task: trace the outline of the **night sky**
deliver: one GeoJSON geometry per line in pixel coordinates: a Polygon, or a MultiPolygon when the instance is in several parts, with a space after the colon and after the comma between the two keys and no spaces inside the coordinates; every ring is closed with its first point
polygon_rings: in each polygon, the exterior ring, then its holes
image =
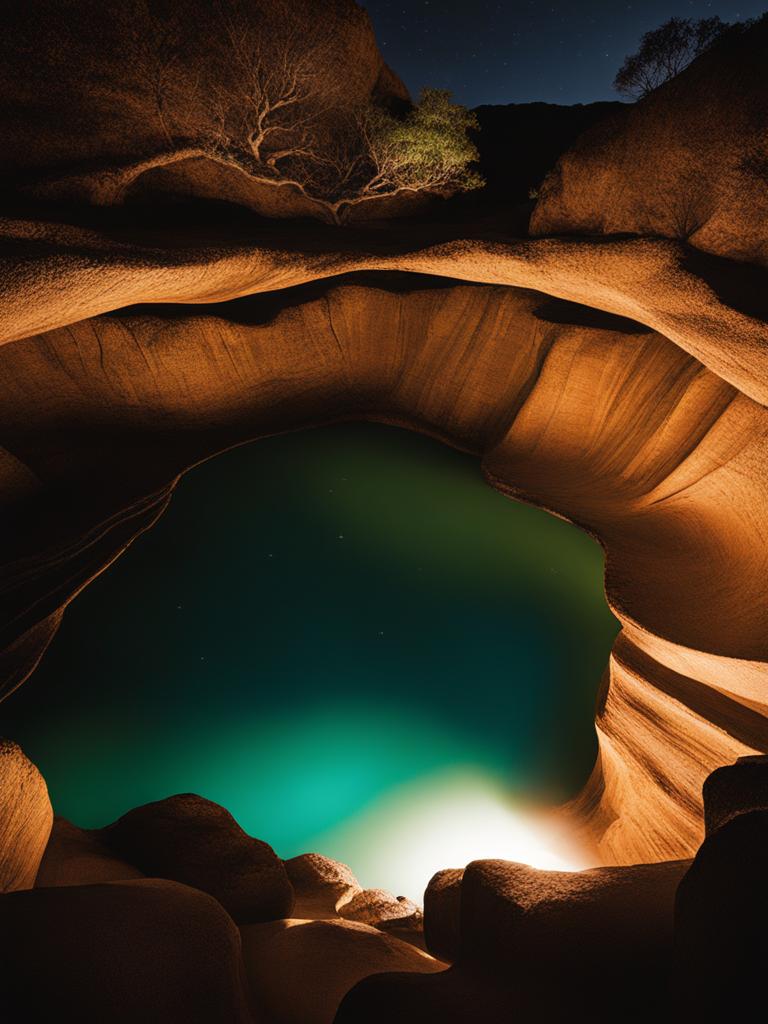
{"type": "Polygon", "coordinates": [[[699,18],[717,15],[729,23],[757,16],[768,8],[767,0],[643,0],[637,3],[618,3],[613,0],[592,0],[576,3],[565,0],[506,2],[481,0],[362,0],[372,19],[383,55],[416,97],[424,85],[450,89],[458,101],[468,106],[537,101],[569,104],[619,98],[612,89],[612,81],[625,56],[636,51],[642,34],[674,16],[699,18]]]}

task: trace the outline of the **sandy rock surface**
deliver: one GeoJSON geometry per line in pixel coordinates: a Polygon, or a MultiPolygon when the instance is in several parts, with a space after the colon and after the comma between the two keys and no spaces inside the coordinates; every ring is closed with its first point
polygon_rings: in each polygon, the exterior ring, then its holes
{"type": "Polygon", "coordinates": [[[649,1020],[665,1009],[672,948],[675,889],[691,862],[676,862],[566,873],[543,871],[504,861],[477,861],[467,866],[462,879],[457,872],[443,872],[433,881],[434,895],[444,901],[437,920],[431,923],[429,889],[425,906],[426,930],[441,945],[447,944],[456,961],[447,972],[429,977],[384,976],[366,978],[348,993],[341,1006],[335,1024],[376,1024],[393,1019],[409,1024],[432,1019],[451,1024],[474,1020],[490,1024],[507,1024],[512,1019],[530,1020],[611,1019],[628,992],[632,992],[631,1019],[649,1020]],[[452,911],[460,894],[461,910],[458,939],[452,911]]]}
{"type": "Polygon", "coordinates": [[[704,782],[703,795],[706,834],[710,835],[737,815],[754,810],[768,811],[768,755],[755,755],[739,758],[734,764],[724,766],[711,773],[704,782]]]}
{"type": "MultiPolygon", "coordinates": [[[[760,710],[768,674],[768,611],[764,599],[768,537],[768,412],[668,339],[640,324],[527,289],[370,274],[242,300],[242,305],[156,307],[99,317],[2,346],[0,358],[5,447],[39,487],[21,500],[8,497],[14,540],[3,565],[8,612],[0,634],[4,692],[18,684],[50,640],[64,604],[161,515],[184,468],[236,443],[277,431],[362,415],[424,431],[477,454],[491,485],[575,521],[599,538],[607,551],[606,600],[622,624],[595,717],[602,757],[584,794],[571,808],[599,862],[638,862],[691,856],[703,835],[701,784],[710,770],[766,747],[766,721],[760,710]],[[54,496],[75,485],[78,498],[60,511],[54,496]]],[[[569,273],[586,281],[590,250],[573,243],[569,273]]],[[[741,365],[747,365],[725,318],[717,327],[741,365]]],[[[634,242],[626,244],[625,281],[631,267],[634,242]]],[[[199,264],[197,286],[208,280],[209,265],[199,264]]],[[[94,288],[110,274],[103,269],[93,276],[94,288]]],[[[558,272],[568,269],[565,249],[558,272]]]]}
{"type": "Polygon", "coordinates": [[[434,875],[427,886],[424,897],[424,936],[427,949],[433,955],[447,962],[453,962],[459,956],[460,934],[461,886],[465,869],[443,869],[434,875]]]}
{"type": "Polygon", "coordinates": [[[352,870],[346,865],[317,853],[308,853],[283,861],[285,869],[296,896],[292,915],[297,918],[316,920],[339,917],[338,909],[362,890],[352,870]]]}
{"type": "Polygon", "coordinates": [[[53,826],[35,881],[35,887],[44,887],[70,885],[86,885],[145,877],[135,866],[114,856],[110,849],[90,832],[79,828],[62,817],[55,816],[53,826]]]}
{"type": "Polygon", "coordinates": [[[356,921],[376,927],[384,927],[395,924],[399,925],[412,918],[421,916],[419,907],[406,897],[397,897],[385,890],[377,889],[366,889],[356,894],[339,908],[340,916],[347,920],[356,921]]]}
{"type": "Polygon", "coordinates": [[[241,927],[244,958],[256,1020],[261,1012],[277,1024],[331,1024],[343,997],[356,982],[372,974],[387,972],[430,974],[444,970],[446,966],[408,943],[359,922],[335,920],[311,921],[291,920],[241,927]]]}
{"type": "Polygon", "coordinates": [[[225,808],[194,794],[180,794],[130,811],[111,825],[93,834],[114,853],[147,875],[170,879],[201,890],[215,897],[238,923],[271,920],[289,916],[293,905],[293,891],[282,863],[268,844],[248,836],[225,808]]]}
{"type": "Polygon", "coordinates": [[[768,857],[768,810],[751,810],[731,817],[707,836],[678,890],[675,911],[675,980],[681,1002],[697,1014],[723,1019],[736,1015],[750,1017],[764,1001],[765,966],[768,949],[765,926],[768,904],[765,864],[768,857]]]}
{"type": "Polygon", "coordinates": [[[765,93],[765,61],[768,50],[768,19],[746,31],[740,30],[720,42],[679,75],[642,100],[616,113],[580,138],[546,180],[531,221],[533,235],[573,234],[590,235],[627,233],[687,240],[696,249],[723,257],[768,265],[768,146],[767,142],[768,112],[765,93]]]}
{"type": "Polygon", "coordinates": [[[0,893],[32,888],[51,830],[53,814],[45,782],[37,768],[29,760],[18,745],[8,740],[0,739],[0,893]]]}

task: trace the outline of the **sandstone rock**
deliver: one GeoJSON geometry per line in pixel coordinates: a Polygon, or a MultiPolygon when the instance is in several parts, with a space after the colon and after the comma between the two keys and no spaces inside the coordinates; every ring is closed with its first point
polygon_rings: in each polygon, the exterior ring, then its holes
{"type": "Polygon", "coordinates": [[[293,892],[282,863],[268,844],[248,836],[225,808],[194,794],[181,794],[134,809],[95,835],[121,858],[136,866],[146,875],[168,878],[208,892],[217,899],[238,923],[270,920],[289,916],[293,903],[293,892]]]}
{"type": "Polygon", "coordinates": [[[701,784],[712,769],[765,747],[768,609],[764,600],[768,489],[768,411],[724,380],[728,374],[768,403],[768,338],[764,324],[738,317],[671,259],[672,243],[644,240],[453,244],[385,257],[375,265],[499,280],[522,287],[462,285],[378,273],[251,298],[235,306],[158,307],[93,318],[64,329],[60,324],[115,305],[150,300],[211,301],[371,265],[372,257],[328,248],[256,246],[224,256],[203,250],[196,261],[169,246],[161,254],[116,250],[106,237],[63,244],[37,225],[55,255],[51,265],[21,260],[3,280],[8,302],[0,306],[0,333],[4,340],[57,324],[57,329],[1,347],[1,395],[10,448],[37,469],[44,486],[15,524],[1,571],[6,580],[1,693],[19,684],[41,653],[55,625],[36,636],[36,624],[52,616],[163,511],[178,473],[224,447],[291,427],[364,414],[426,431],[480,455],[491,485],[576,521],[599,537],[607,550],[606,589],[610,605],[623,624],[596,717],[601,759],[576,811],[606,863],[644,862],[693,855],[702,837],[701,784]],[[653,322],[660,314],[674,343],[655,332],[635,333],[585,313],[554,315],[545,289],[653,322]],[[81,424],[104,425],[126,439],[126,447],[84,448],[81,424]],[[51,513],[54,494],[76,488],[68,520],[51,513]],[[137,431],[157,441],[137,459],[131,439],[137,431]],[[40,387],[53,397],[47,405],[35,400],[40,387]],[[44,301],[23,284],[38,281],[44,301]],[[82,270],[81,245],[92,269],[82,270]]]}
{"type": "Polygon", "coordinates": [[[683,239],[707,253],[768,265],[768,209],[766,127],[768,120],[765,87],[765,62],[768,49],[768,18],[748,30],[732,32],[679,75],[636,104],[626,108],[582,136],[547,179],[531,220],[531,233],[538,235],[577,233],[586,235],[628,233],[683,239]]]}
{"type": "Polygon", "coordinates": [[[353,896],[349,901],[339,906],[339,916],[346,920],[357,921],[377,928],[425,950],[422,909],[404,896],[396,897],[384,890],[373,889],[362,891],[353,896]]]}
{"type": "Polygon", "coordinates": [[[627,961],[637,970],[643,960],[662,961],[672,949],[675,891],[691,861],[678,861],[623,867],[604,867],[575,872],[542,871],[525,865],[502,861],[473,861],[464,872],[461,893],[461,961],[471,959],[521,972],[540,969],[546,961],[550,969],[582,971],[598,974],[627,961]]]}
{"type": "Polygon", "coordinates": [[[91,833],[76,826],[62,817],[55,816],[53,826],[35,881],[35,887],[86,885],[145,877],[135,866],[115,857],[107,846],[91,833]]]}
{"type": "Polygon", "coordinates": [[[347,865],[315,853],[310,853],[297,856],[283,862],[287,874],[295,893],[294,917],[310,920],[334,918],[338,916],[338,908],[362,890],[351,869],[347,865]]]}
{"type": "Polygon", "coordinates": [[[768,884],[765,867],[768,860],[768,810],[751,810],[728,819],[706,838],[678,889],[675,910],[676,975],[681,1000],[691,1013],[702,1013],[702,1019],[730,1019],[746,1009],[750,1016],[764,1001],[765,966],[768,949],[766,922],[768,918],[768,884]]]}
{"type": "Polygon", "coordinates": [[[424,898],[424,935],[426,946],[429,952],[447,962],[453,962],[459,954],[461,885],[465,869],[446,869],[436,873],[427,885],[424,898]]]}
{"type": "Polygon", "coordinates": [[[421,917],[421,912],[417,905],[405,897],[396,897],[387,891],[379,889],[367,889],[359,892],[339,907],[339,915],[346,920],[356,921],[375,927],[385,927],[389,924],[400,924],[405,921],[421,917]]]}
{"type": "Polygon", "coordinates": [[[718,769],[708,776],[704,783],[703,793],[706,835],[710,835],[732,818],[740,814],[754,810],[768,811],[768,755],[755,755],[740,758],[733,764],[718,769]]]}
{"type": "MultiPolygon", "coordinates": [[[[341,1002],[334,1024],[423,1024],[434,1021],[443,1024],[509,1024],[515,1021],[548,1021],[539,1007],[527,1005],[507,988],[500,988],[498,980],[486,972],[474,972],[452,967],[442,972],[429,975],[397,973],[379,974],[366,977],[352,988],[341,1002]]],[[[599,1020],[593,1012],[590,1019],[599,1020]]]]}
{"type": "Polygon", "coordinates": [[[51,829],[53,814],[45,782],[37,768],[28,759],[17,744],[0,738],[0,892],[9,892],[32,887],[51,829]]]}
{"type": "MultiPolygon", "coordinates": [[[[0,129],[9,142],[0,158],[2,178],[40,197],[107,205],[121,203],[146,174],[156,181],[142,183],[146,193],[209,196],[216,183],[237,195],[243,175],[230,162],[213,160],[217,116],[238,98],[243,57],[273,63],[314,54],[312,97],[314,118],[332,115],[342,122],[351,110],[374,95],[380,103],[408,101],[407,89],[382,60],[367,13],[352,0],[249,0],[221,0],[216,4],[195,0],[180,6],[88,0],[53,6],[45,0],[32,0],[11,12],[0,46],[0,129]],[[22,119],[14,112],[28,104],[35,97],[34,116],[22,119]],[[232,38],[250,40],[246,52],[233,51],[232,38]],[[174,168],[173,176],[163,179],[165,168],[174,168]]],[[[262,213],[280,216],[304,216],[313,209],[297,189],[278,187],[249,197],[247,188],[238,198],[262,213]]]]}
{"type": "MultiPolygon", "coordinates": [[[[650,1020],[665,1011],[671,955],[675,888],[690,862],[674,862],[618,868],[601,868],[572,873],[543,871],[505,861],[476,861],[467,866],[461,885],[461,908],[459,950],[456,963],[442,975],[426,978],[391,975],[365,979],[352,989],[341,1005],[336,1024],[375,1024],[394,1019],[405,1024],[434,1019],[449,1024],[477,1020],[487,1024],[507,1024],[511,1020],[613,1019],[595,1016],[595,993],[600,992],[600,1006],[614,1008],[632,991],[631,1019],[650,1020]]],[[[442,881],[448,891],[457,878],[449,876],[442,881]]]]}
{"type": "Polygon", "coordinates": [[[428,974],[441,971],[446,966],[409,944],[361,923],[341,920],[305,921],[293,920],[241,927],[244,960],[251,991],[253,1011],[281,1024],[330,1024],[343,997],[355,983],[371,974],[390,971],[428,974]]]}
{"type": "Polygon", "coordinates": [[[4,951],[0,968],[3,1020],[11,1024],[75,1019],[85,1024],[219,1024],[250,1024],[237,928],[216,900],[201,892],[172,882],[144,879],[98,885],[37,889],[0,896],[0,945],[4,951]]]}

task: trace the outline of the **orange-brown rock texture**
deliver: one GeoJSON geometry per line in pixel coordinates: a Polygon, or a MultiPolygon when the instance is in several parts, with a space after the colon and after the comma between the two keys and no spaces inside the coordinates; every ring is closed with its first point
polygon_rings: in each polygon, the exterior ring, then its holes
{"type": "MultiPolygon", "coordinates": [[[[33,665],[67,601],[161,513],[180,471],[223,448],[271,432],[358,416],[405,424],[477,454],[492,485],[569,518],[599,537],[607,552],[607,600],[624,627],[611,658],[597,713],[601,758],[587,792],[576,805],[603,862],[629,862],[689,855],[701,838],[700,784],[711,769],[764,746],[766,510],[768,411],[661,334],[613,316],[563,303],[534,290],[369,274],[207,308],[143,308],[89,319],[7,344],[2,350],[2,429],[7,458],[6,504],[16,507],[16,538],[5,574],[6,627],[2,641],[20,656],[8,658],[10,687],[33,665]]],[[[209,297],[207,269],[196,268],[197,288],[209,297]]],[[[245,276],[245,261],[232,260],[233,273],[245,276]]],[[[409,262],[412,257],[389,257],[383,263],[409,262]]],[[[756,335],[766,328],[751,320],[756,335]]]]}
{"type": "Polygon", "coordinates": [[[585,134],[546,179],[530,225],[534,235],[628,233],[688,240],[697,250],[733,259],[768,265],[768,242],[765,229],[768,212],[768,143],[765,129],[768,118],[768,99],[765,88],[765,55],[768,44],[768,19],[764,18],[747,32],[738,27],[681,73],[636,104],[623,108],[585,134]]]}
{"type": "MultiPolygon", "coordinates": [[[[428,223],[336,230],[252,219],[229,231],[203,223],[165,229],[160,222],[99,219],[92,208],[52,212],[31,202],[67,198],[99,205],[106,200],[87,189],[129,164],[148,172],[161,130],[145,124],[146,98],[135,82],[138,110],[107,79],[124,80],[111,26],[103,50],[118,62],[90,66],[85,52],[45,50],[62,72],[60,95],[41,94],[37,136],[19,124],[3,157],[21,182],[54,183],[27,191],[28,207],[0,223],[0,489],[7,523],[3,556],[0,693],[8,694],[33,671],[70,600],[161,515],[181,472],[231,445],[285,430],[356,417],[399,423],[476,454],[492,486],[571,520],[597,537],[606,551],[606,597],[622,627],[603,680],[595,716],[601,755],[585,792],[568,809],[597,863],[618,864],[689,857],[702,839],[701,783],[713,768],[768,746],[766,719],[768,522],[768,331],[766,306],[764,190],[738,191],[761,164],[750,148],[766,125],[766,105],[754,70],[766,51],[764,23],[699,60],[680,79],[577,146],[543,194],[533,221],[534,239],[428,223]],[[661,221],[653,196],[613,153],[633,152],[665,117],[689,131],[692,93],[724,97],[706,107],[719,130],[699,132],[697,147],[669,148],[668,193],[683,196],[688,171],[703,175],[710,219],[684,234],[661,221]],[[100,178],[86,168],[86,191],[57,191],[88,160],[98,164],[100,178]],[[101,87],[89,91],[66,70],[78,62],[101,87]],[[730,126],[746,141],[725,168],[730,126]],[[746,195],[747,232],[732,209],[746,195]],[[601,207],[616,213],[598,222],[590,211],[601,207]],[[725,118],[735,104],[741,121],[725,118]]],[[[358,95],[385,88],[396,94],[358,7],[339,1],[345,59],[362,54],[358,95]]],[[[7,125],[35,89],[35,73],[16,79],[9,59],[0,82],[7,125]]],[[[28,8],[14,14],[16,36],[36,46],[28,8]]]]}

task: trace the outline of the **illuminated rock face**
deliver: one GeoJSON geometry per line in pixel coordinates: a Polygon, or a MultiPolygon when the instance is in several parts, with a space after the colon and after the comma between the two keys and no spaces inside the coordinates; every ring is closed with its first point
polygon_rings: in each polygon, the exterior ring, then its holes
{"type": "MultiPolygon", "coordinates": [[[[377,419],[424,431],[477,454],[492,485],[570,519],[597,535],[607,551],[607,600],[623,626],[607,671],[596,718],[601,754],[589,787],[573,807],[596,862],[627,863],[688,856],[702,838],[701,783],[710,770],[767,744],[763,702],[768,608],[764,603],[767,411],[659,333],[528,290],[367,275],[224,306],[126,312],[84,321],[2,347],[5,504],[17,510],[17,542],[9,561],[4,646],[6,693],[33,666],[56,627],[62,606],[161,513],[177,475],[188,466],[234,443],[283,429],[354,417],[377,419]]],[[[704,326],[695,321],[686,336],[693,346],[708,330],[713,338],[731,312],[714,304],[704,326]]],[[[195,277],[199,298],[213,298],[209,275],[220,273],[214,257],[195,277]]],[[[233,258],[226,271],[238,290],[247,290],[245,263],[233,258]]],[[[89,285],[87,268],[68,279],[75,302],[89,285]]],[[[141,267],[125,287],[151,287],[152,273],[141,267]]],[[[541,275],[535,248],[519,274],[541,275]]],[[[282,271],[285,285],[304,272],[298,259],[282,271]]],[[[44,314],[30,301],[28,315],[62,316],[50,305],[44,314]]],[[[452,260],[432,254],[443,274],[452,260]]],[[[469,259],[452,264],[470,273],[469,259]]],[[[401,255],[380,262],[408,263],[401,255]]],[[[755,337],[764,328],[750,320],[755,337]]]]}
{"type": "MultiPolygon", "coordinates": [[[[600,759],[585,793],[571,807],[598,862],[631,862],[689,855],[702,837],[701,783],[711,769],[768,745],[766,721],[768,366],[764,271],[734,261],[765,262],[764,59],[766,25],[762,23],[724,50],[718,47],[617,125],[583,140],[562,162],[536,209],[527,239],[425,224],[346,233],[264,224],[238,236],[193,225],[187,234],[131,225],[116,232],[46,220],[44,212],[2,222],[0,304],[0,487],[13,538],[4,557],[4,615],[0,628],[0,693],[8,693],[30,674],[56,629],[65,604],[161,514],[180,472],[229,445],[290,428],[359,417],[403,424],[477,454],[492,486],[564,516],[596,535],[607,550],[606,597],[621,626],[597,706],[600,759]],[[679,206],[691,198],[691,174],[697,186],[694,221],[680,223],[679,206]],[[631,232],[634,237],[576,238],[579,232],[631,232]],[[125,309],[136,303],[177,304],[169,309],[125,309]],[[427,283],[388,273],[431,274],[427,283]],[[648,191],[648,168],[662,184],[648,191]]],[[[58,191],[88,161],[108,171],[154,159],[164,138],[120,33],[148,39],[144,23],[109,17],[110,5],[82,0],[80,20],[67,11],[39,19],[37,2],[18,9],[4,36],[2,94],[16,130],[2,157],[5,175],[35,200],[73,198],[96,204],[119,202],[122,194],[101,195],[88,174],[58,191]],[[37,123],[17,124],[29,92],[36,94],[37,123]]],[[[332,95],[404,97],[376,50],[369,24],[355,3],[335,0],[324,16],[339,20],[339,58],[324,68],[323,86],[332,95]]],[[[185,37],[181,62],[232,77],[219,49],[196,27],[195,39],[185,37]]]]}
{"type": "Polygon", "coordinates": [[[636,104],[624,108],[582,136],[546,179],[530,225],[535,235],[575,234],[588,235],[628,233],[688,240],[699,251],[768,266],[768,240],[765,229],[768,212],[768,150],[766,144],[765,56],[768,45],[768,18],[746,31],[739,27],[679,75],[636,104]]]}

